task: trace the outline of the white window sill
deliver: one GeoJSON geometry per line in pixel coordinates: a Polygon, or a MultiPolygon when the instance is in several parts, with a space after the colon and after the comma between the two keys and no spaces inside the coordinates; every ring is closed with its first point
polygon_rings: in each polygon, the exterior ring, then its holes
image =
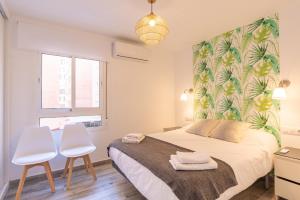
{"type": "MultiPolygon", "coordinates": [[[[105,129],[106,128],[106,124],[102,124],[101,126],[95,127],[86,127],[87,131],[89,132],[93,132],[105,129]]],[[[50,131],[54,134],[62,134],[63,133],[63,129],[59,130],[50,131]]]]}

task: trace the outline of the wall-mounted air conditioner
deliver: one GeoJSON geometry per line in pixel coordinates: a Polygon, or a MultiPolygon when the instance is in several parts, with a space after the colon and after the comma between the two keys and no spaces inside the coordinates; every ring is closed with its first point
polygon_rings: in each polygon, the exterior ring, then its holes
{"type": "Polygon", "coordinates": [[[149,61],[149,52],[146,48],[142,46],[125,43],[124,42],[114,41],[112,47],[112,51],[113,57],[118,58],[128,59],[137,61],[141,61],[145,62],[149,61]]]}

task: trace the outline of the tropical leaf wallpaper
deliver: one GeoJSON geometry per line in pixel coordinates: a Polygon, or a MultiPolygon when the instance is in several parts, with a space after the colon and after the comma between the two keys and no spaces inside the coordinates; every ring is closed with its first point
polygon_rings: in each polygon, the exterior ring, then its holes
{"type": "Polygon", "coordinates": [[[279,122],[279,113],[280,105],[278,100],[273,100],[272,95],[273,89],[278,85],[279,81],[280,68],[279,63],[279,27],[278,25],[279,19],[276,13],[274,16],[262,18],[247,26],[240,27],[213,38],[209,41],[205,41],[193,46],[194,86],[194,119],[224,119],[250,122],[252,128],[259,129],[263,129],[276,137],[280,145],[279,122]]]}

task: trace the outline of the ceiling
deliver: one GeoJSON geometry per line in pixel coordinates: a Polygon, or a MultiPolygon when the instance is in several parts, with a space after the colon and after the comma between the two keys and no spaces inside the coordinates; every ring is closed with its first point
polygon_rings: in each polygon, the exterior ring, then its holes
{"type": "MultiPolygon", "coordinates": [[[[176,51],[188,47],[202,40],[210,38],[213,36],[241,25],[249,23],[262,16],[272,14],[280,8],[285,0],[203,0],[158,0],[154,7],[154,12],[166,19],[170,27],[170,32],[166,39],[160,46],[176,51]]],[[[137,20],[149,12],[150,7],[146,0],[7,0],[8,6],[13,15],[32,18],[74,27],[89,31],[96,32],[122,39],[138,41],[134,31],[135,24],[137,20]]]]}

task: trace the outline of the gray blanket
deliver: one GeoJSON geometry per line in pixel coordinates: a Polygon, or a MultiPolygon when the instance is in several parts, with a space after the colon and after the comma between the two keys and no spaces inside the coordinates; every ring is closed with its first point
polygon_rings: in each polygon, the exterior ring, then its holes
{"type": "Polygon", "coordinates": [[[218,198],[224,191],[233,186],[238,185],[233,171],[231,167],[223,161],[213,158],[218,164],[218,168],[213,170],[195,171],[175,171],[169,163],[170,155],[176,153],[176,151],[181,151],[190,152],[190,150],[150,137],[146,137],[140,144],[130,144],[122,143],[121,139],[117,139],[110,144],[108,148],[112,147],[117,149],[129,156],[147,168],[156,176],[166,183],[173,191],[176,196],[181,200],[213,200],[218,198]]]}

